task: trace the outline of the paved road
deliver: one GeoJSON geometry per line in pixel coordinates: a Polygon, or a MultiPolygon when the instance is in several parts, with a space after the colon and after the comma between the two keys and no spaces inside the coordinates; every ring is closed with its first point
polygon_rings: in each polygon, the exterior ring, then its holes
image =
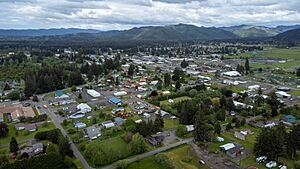
{"type": "MultiPolygon", "coordinates": [[[[154,155],[158,153],[163,152],[170,149],[178,146],[184,144],[189,143],[193,141],[193,138],[188,138],[190,139],[187,139],[177,142],[173,144],[168,145],[154,150],[149,152],[144,153],[139,155],[134,156],[134,157],[129,158],[125,159],[130,163],[134,163],[132,162],[138,161],[146,157],[154,155]]],[[[116,169],[116,163],[114,163],[112,164],[101,168],[104,169],[116,169]]]]}
{"type": "Polygon", "coordinates": [[[56,127],[56,128],[60,129],[60,130],[64,136],[68,138],[69,140],[70,146],[73,151],[73,152],[75,156],[81,163],[85,169],[92,169],[84,158],[80,152],[74,144],[70,138],[67,133],[61,125],[61,121],[59,117],[57,117],[57,116],[50,108],[48,109],[44,109],[49,116],[52,120],[52,121],[56,127]]]}

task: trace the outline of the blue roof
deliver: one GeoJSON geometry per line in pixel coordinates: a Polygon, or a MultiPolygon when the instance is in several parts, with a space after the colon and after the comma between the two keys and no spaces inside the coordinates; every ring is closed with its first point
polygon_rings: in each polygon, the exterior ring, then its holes
{"type": "Polygon", "coordinates": [[[65,94],[64,93],[62,90],[56,90],[55,92],[55,96],[60,97],[65,94]]]}
{"type": "Polygon", "coordinates": [[[109,101],[115,104],[118,104],[123,102],[119,99],[115,97],[111,97],[110,99],[109,97],[109,101]]]}
{"type": "Polygon", "coordinates": [[[286,121],[290,123],[295,123],[296,121],[296,117],[292,115],[285,115],[284,117],[285,121],[286,121]]]}
{"type": "Polygon", "coordinates": [[[116,124],[117,123],[119,125],[121,125],[127,120],[120,117],[116,117],[114,120],[116,124]]]}

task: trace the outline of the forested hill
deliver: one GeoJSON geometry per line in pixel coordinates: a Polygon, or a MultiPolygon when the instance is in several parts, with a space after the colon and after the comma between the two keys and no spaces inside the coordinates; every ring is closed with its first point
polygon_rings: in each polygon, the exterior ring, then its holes
{"type": "Polygon", "coordinates": [[[271,40],[281,42],[300,42],[300,29],[294,29],[296,30],[292,30],[285,32],[284,32],[275,36],[270,39],[271,40]]]}
{"type": "Polygon", "coordinates": [[[3,30],[5,29],[0,29],[0,37],[30,37],[43,36],[47,36],[64,35],[68,34],[85,33],[96,33],[100,32],[99,30],[87,29],[68,28],[68,29],[61,28],[59,29],[29,29],[23,30],[9,29],[3,30]]]}

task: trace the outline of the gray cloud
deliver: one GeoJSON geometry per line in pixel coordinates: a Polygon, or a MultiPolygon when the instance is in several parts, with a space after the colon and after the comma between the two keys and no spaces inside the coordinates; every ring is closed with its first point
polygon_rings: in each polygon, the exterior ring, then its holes
{"type": "Polygon", "coordinates": [[[94,28],[103,30],[114,29],[126,29],[137,26],[156,25],[164,25],[182,23],[194,24],[200,26],[223,26],[243,24],[265,25],[296,24],[300,24],[300,4],[299,0],[289,0],[285,2],[277,0],[249,0],[247,1],[241,0],[151,0],[0,0],[0,28],[41,28],[64,27],[94,28]]]}

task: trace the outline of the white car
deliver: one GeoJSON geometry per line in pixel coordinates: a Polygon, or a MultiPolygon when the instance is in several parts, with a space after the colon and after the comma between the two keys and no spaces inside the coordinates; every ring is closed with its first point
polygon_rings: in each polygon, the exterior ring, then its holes
{"type": "Polygon", "coordinates": [[[256,160],[257,163],[264,163],[267,159],[267,157],[265,156],[260,156],[262,157],[257,157],[256,160]]]}
{"type": "Polygon", "coordinates": [[[287,166],[283,165],[279,165],[278,168],[281,169],[287,169],[287,166]]]}
{"type": "Polygon", "coordinates": [[[267,163],[266,166],[268,168],[273,168],[277,166],[277,163],[275,161],[271,161],[267,163]]]}

